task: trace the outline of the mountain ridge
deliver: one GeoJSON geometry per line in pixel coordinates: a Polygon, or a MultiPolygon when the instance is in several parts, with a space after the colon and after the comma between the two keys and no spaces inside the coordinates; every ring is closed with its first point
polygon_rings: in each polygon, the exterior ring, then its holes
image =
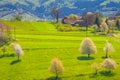
{"type": "Polygon", "coordinates": [[[54,7],[58,7],[61,8],[61,17],[66,16],[72,13],[79,15],[81,15],[86,12],[102,12],[104,16],[105,15],[111,15],[117,11],[119,10],[120,6],[120,0],[33,0],[35,1],[31,0],[9,0],[11,1],[5,0],[0,0],[0,18],[5,19],[10,19],[12,18],[14,14],[18,13],[22,15],[25,21],[26,20],[37,20],[41,18],[45,18],[50,19],[52,18],[50,14],[50,8],[54,7]]]}

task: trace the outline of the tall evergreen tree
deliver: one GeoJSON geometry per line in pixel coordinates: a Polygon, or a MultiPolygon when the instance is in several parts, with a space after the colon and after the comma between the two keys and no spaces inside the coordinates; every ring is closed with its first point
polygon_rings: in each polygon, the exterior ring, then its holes
{"type": "Polygon", "coordinates": [[[120,29],[120,22],[119,18],[116,22],[116,26],[119,31],[120,29]]]}
{"type": "Polygon", "coordinates": [[[98,27],[98,31],[100,31],[100,26],[102,21],[100,16],[96,16],[95,23],[98,27]]]}

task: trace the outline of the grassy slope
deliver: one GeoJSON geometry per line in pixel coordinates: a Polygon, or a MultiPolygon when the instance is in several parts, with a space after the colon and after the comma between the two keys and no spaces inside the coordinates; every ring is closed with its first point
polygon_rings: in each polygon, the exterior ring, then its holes
{"type": "MultiPolygon", "coordinates": [[[[62,79],[63,80],[116,80],[120,79],[120,70],[119,72],[120,66],[119,64],[120,60],[120,53],[119,49],[120,49],[119,45],[120,43],[119,39],[111,37],[99,36],[89,33],[90,38],[92,38],[96,45],[98,50],[97,54],[91,56],[94,58],[91,60],[84,60],[84,56],[88,56],[86,55],[82,55],[78,50],[80,43],[84,38],[85,34],[85,32],[57,32],[55,28],[51,24],[47,23],[38,23],[31,22],[33,23],[25,22],[14,22],[14,24],[10,22],[5,21],[5,23],[13,27],[15,26],[17,31],[16,30],[17,35],[18,43],[20,43],[24,50],[25,54],[22,58],[22,61],[18,63],[11,65],[11,62],[15,61],[18,58],[12,56],[4,57],[0,58],[0,64],[1,62],[0,69],[0,76],[1,74],[0,80],[44,80],[48,79],[48,80],[52,80],[53,74],[51,74],[48,70],[49,65],[52,58],[57,57],[61,59],[65,68],[65,71],[63,75],[61,75],[62,79]],[[118,64],[117,69],[112,72],[114,73],[110,75],[100,74],[96,76],[93,75],[94,71],[91,67],[91,64],[94,62],[100,63],[104,60],[103,59],[102,57],[106,54],[103,51],[104,44],[107,38],[114,46],[116,50],[116,52],[115,53],[111,53],[110,55],[118,64]],[[47,78],[52,78],[50,79],[47,78]],[[43,27],[44,25],[44,29],[43,27]]],[[[14,52],[10,51],[7,53],[11,54],[14,52]]]]}

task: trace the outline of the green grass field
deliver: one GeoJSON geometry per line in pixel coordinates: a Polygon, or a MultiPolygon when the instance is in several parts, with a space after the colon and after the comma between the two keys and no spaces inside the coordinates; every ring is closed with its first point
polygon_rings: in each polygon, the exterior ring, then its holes
{"type": "MultiPolygon", "coordinates": [[[[0,58],[0,80],[53,80],[54,74],[51,74],[48,69],[48,68],[50,65],[51,60],[55,57],[58,57],[63,63],[65,70],[63,74],[61,76],[60,74],[61,80],[119,80],[120,78],[120,38],[110,37],[105,36],[101,35],[96,35],[90,32],[89,31],[89,36],[94,42],[97,47],[97,54],[95,54],[91,55],[92,59],[91,60],[87,60],[84,58],[88,56],[86,55],[81,54],[78,50],[80,46],[81,41],[85,38],[85,32],[58,32],[53,25],[47,22],[14,22],[4,21],[4,23],[10,26],[12,27],[10,28],[16,28],[16,33],[17,41],[22,47],[24,51],[24,56],[20,59],[22,59],[21,62],[16,63],[12,64],[16,59],[17,61],[17,57],[12,56],[9,55],[13,53],[14,52],[9,49],[7,53],[9,56],[1,57],[0,58]],[[105,56],[105,53],[103,52],[103,48],[107,39],[110,43],[111,42],[115,49],[115,52],[109,54],[111,58],[115,60],[117,63],[117,69],[113,70],[111,74],[106,74],[102,71],[106,71],[103,69],[100,70],[98,75],[94,75],[95,70],[91,68],[91,65],[93,62],[100,63],[105,59],[101,58],[105,56]]],[[[2,51],[1,54],[2,56],[2,51]]]]}

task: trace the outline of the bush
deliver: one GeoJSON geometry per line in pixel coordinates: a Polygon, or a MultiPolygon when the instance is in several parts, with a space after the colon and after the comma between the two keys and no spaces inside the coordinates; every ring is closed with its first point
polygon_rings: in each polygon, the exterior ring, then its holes
{"type": "Polygon", "coordinates": [[[113,34],[115,29],[116,29],[116,25],[114,21],[109,21],[109,22],[110,31],[111,29],[113,34]]]}
{"type": "Polygon", "coordinates": [[[63,32],[64,31],[71,31],[72,26],[68,24],[59,24],[58,29],[57,27],[58,30],[63,32]]]}
{"type": "Polygon", "coordinates": [[[4,37],[1,36],[0,39],[0,47],[8,43],[9,42],[8,38],[4,37]]]}
{"type": "Polygon", "coordinates": [[[93,25],[92,28],[95,30],[92,32],[96,33],[98,29],[97,25],[93,25]]]}
{"type": "Polygon", "coordinates": [[[71,31],[79,31],[79,28],[77,27],[73,27],[72,26],[71,31]]]}
{"type": "Polygon", "coordinates": [[[69,25],[71,24],[66,24],[58,23],[54,26],[58,26],[55,28],[59,29],[57,30],[63,32],[74,31],[79,31],[79,27],[73,26],[69,25]]]}

